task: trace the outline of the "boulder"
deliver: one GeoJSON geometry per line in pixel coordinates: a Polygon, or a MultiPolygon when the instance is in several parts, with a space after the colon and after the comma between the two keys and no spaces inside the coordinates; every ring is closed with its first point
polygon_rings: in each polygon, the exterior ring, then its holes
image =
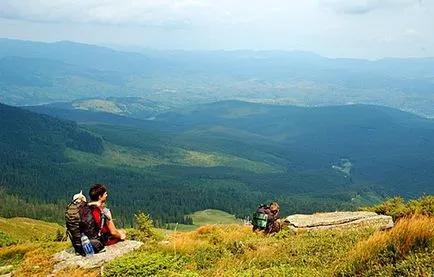
{"type": "Polygon", "coordinates": [[[84,257],[76,254],[73,248],[68,249],[55,254],[54,255],[54,259],[56,263],[54,267],[54,273],[64,268],[69,267],[73,267],[78,266],[84,268],[96,268],[102,266],[106,262],[122,256],[140,247],[143,243],[138,241],[126,240],[115,244],[110,246],[106,246],[103,252],[98,253],[91,256],[84,257]]]}
{"type": "Polygon", "coordinates": [[[288,216],[283,221],[290,225],[288,227],[296,231],[301,230],[335,229],[340,228],[367,227],[371,227],[381,229],[387,229],[392,228],[394,224],[392,217],[384,215],[379,215],[373,212],[358,211],[360,212],[341,212],[319,213],[309,215],[303,214],[297,214],[288,216]]]}
{"type": "Polygon", "coordinates": [[[13,266],[11,265],[7,265],[5,266],[0,266],[0,277],[10,277],[14,275],[13,266]]]}

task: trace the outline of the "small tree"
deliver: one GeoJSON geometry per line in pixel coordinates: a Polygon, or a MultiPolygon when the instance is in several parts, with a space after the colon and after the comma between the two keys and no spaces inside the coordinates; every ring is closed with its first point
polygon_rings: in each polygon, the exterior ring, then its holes
{"type": "Polygon", "coordinates": [[[142,212],[140,213],[135,215],[136,227],[136,229],[144,235],[148,237],[151,237],[153,233],[153,221],[150,215],[142,212]]]}
{"type": "Polygon", "coordinates": [[[141,212],[135,215],[135,221],[136,225],[135,229],[130,235],[131,238],[143,241],[151,239],[158,240],[162,239],[162,235],[155,229],[153,225],[153,221],[150,215],[142,212],[141,212]]]}

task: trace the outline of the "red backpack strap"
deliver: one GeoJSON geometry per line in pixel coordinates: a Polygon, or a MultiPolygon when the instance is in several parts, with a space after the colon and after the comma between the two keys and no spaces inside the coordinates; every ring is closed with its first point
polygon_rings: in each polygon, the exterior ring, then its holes
{"type": "Polygon", "coordinates": [[[100,206],[98,206],[98,207],[100,214],[100,219],[99,232],[98,234],[100,238],[102,235],[102,230],[104,226],[105,222],[105,218],[106,218],[102,207],[100,206]]]}
{"type": "Polygon", "coordinates": [[[92,211],[93,216],[98,227],[98,237],[101,237],[102,235],[102,230],[105,223],[105,220],[103,212],[103,208],[99,206],[95,205],[91,205],[90,207],[92,211]]]}

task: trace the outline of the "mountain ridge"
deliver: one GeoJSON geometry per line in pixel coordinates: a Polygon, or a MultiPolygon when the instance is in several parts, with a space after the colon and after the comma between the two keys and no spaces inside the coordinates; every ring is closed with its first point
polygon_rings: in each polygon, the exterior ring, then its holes
{"type": "MultiPolygon", "coordinates": [[[[432,108],[434,101],[431,92],[434,68],[433,58],[419,59],[385,59],[377,61],[371,61],[352,59],[330,59],[309,53],[272,51],[265,52],[233,51],[187,52],[151,51],[144,54],[123,52],[98,46],[75,43],[39,43],[10,40],[0,40],[0,57],[16,56],[57,60],[68,64],[57,69],[64,75],[44,73],[41,81],[49,85],[42,87],[33,84],[29,86],[11,84],[0,79],[0,101],[15,105],[31,105],[63,101],[71,101],[81,98],[94,98],[120,96],[129,97],[141,97],[150,101],[158,101],[170,107],[232,99],[262,102],[271,102],[309,106],[341,105],[347,103],[361,103],[388,106],[430,117],[434,116],[432,108]],[[78,70],[69,70],[73,64],[78,70]]],[[[18,84],[30,76],[39,76],[41,72],[36,68],[30,71],[21,70],[23,74],[15,76],[18,84]]],[[[7,75],[16,68],[11,63],[0,67],[0,71],[7,75]]],[[[34,61],[28,58],[26,63],[30,69],[34,61]]]]}

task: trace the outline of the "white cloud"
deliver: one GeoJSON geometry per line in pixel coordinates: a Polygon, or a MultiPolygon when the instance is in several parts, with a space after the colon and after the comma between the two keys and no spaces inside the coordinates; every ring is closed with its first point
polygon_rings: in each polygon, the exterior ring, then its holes
{"type": "Polygon", "coordinates": [[[298,12],[305,12],[307,8],[317,5],[315,1],[308,1],[296,0],[290,1],[276,0],[272,1],[224,0],[217,1],[211,0],[160,0],[156,1],[142,0],[132,0],[128,1],[114,0],[42,0],[36,1],[28,0],[0,1],[0,16],[7,18],[12,18],[32,21],[51,22],[66,21],[80,23],[87,23],[91,22],[109,24],[146,24],[150,22],[179,21],[186,21],[195,22],[199,25],[204,25],[208,23],[228,23],[251,22],[268,17],[277,12],[283,12],[292,17],[298,12]]]}
{"type": "Polygon", "coordinates": [[[0,37],[9,37],[39,40],[74,40],[93,43],[130,44],[161,48],[206,49],[237,49],[241,48],[258,49],[296,49],[313,51],[330,56],[349,56],[380,57],[386,55],[434,55],[434,39],[431,35],[434,27],[434,1],[402,0],[239,0],[128,0],[23,0],[5,1],[0,0],[0,37]],[[420,54],[414,45],[422,45],[426,51],[420,54]]]}
{"type": "Polygon", "coordinates": [[[42,0],[38,1],[22,0],[13,0],[15,1],[0,2],[0,15],[7,18],[13,18],[32,21],[47,22],[63,22],[86,23],[119,24],[143,24],[158,25],[164,22],[182,21],[184,18],[179,11],[192,5],[197,1],[173,1],[161,0],[157,1],[139,0],[126,1],[110,0],[79,0],[75,1],[59,0],[42,0]]]}
{"type": "Polygon", "coordinates": [[[368,13],[375,10],[382,9],[396,9],[405,8],[411,6],[419,5],[422,3],[421,0],[320,0],[321,4],[339,13],[358,14],[363,14],[368,13]]]}

